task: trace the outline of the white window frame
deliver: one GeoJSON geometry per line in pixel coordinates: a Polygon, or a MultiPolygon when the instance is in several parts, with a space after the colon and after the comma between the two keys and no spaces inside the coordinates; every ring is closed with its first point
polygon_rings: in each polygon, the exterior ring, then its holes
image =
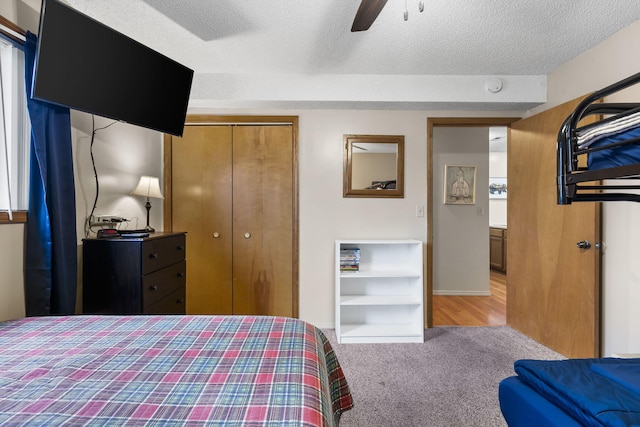
{"type": "Polygon", "coordinates": [[[24,52],[0,38],[0,212],[7,212],[9,220],[13,220],[13,212],[28,210],[30,139],[31,128],[26,103],[26,93],[24,77],[24,52]]]}

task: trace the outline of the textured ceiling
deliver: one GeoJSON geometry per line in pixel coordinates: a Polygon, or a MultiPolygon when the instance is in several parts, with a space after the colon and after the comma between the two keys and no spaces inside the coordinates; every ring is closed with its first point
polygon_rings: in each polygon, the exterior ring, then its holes
{"type": "Polygon", "coordinates": [[[360,0],[82,0],[65,0],[76,9],[192,68],[195,72],[236,75],[271,74],[288,75],[425,75],[538,76],[547,74],[640,18],[640,0],[426,0],[424,13],[418,13],[418,0],[406,0],[409,12],[408,21],[403,20],[404,0],[390,0],[368,32],[351,33],[350,28],[360,0]]]}

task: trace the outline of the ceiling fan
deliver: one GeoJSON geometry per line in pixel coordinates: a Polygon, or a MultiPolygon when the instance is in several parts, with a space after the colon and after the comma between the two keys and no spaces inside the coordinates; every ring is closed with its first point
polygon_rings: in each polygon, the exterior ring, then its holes
{"type": "Polygon", "coordinates": [[[355,17],[351,30],[351,32],[365,31],[371,26],[387,2],[387,0],[362,0],[355,17]]]}

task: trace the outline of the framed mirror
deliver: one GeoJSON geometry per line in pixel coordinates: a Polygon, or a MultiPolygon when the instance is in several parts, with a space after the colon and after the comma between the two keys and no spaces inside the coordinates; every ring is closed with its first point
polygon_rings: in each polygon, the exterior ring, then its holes
{"type": "Polygon", "coordinates": [[[343,197],[373,197],[404,198],[404,136],[372,135],[344,135],[343,197]]]}

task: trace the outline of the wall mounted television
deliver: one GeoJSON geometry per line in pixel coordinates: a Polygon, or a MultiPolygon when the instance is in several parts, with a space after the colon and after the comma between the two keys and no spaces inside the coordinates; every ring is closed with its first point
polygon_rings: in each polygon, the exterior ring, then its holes
{"type": "Polygon", "coordinates": [[[186,114],[193,76],[193,70],[118,32],[57,0],[43,0],[41,12],[32,94],[34,98],[81,111],[179,136],[183,133],[186,114]]]}

